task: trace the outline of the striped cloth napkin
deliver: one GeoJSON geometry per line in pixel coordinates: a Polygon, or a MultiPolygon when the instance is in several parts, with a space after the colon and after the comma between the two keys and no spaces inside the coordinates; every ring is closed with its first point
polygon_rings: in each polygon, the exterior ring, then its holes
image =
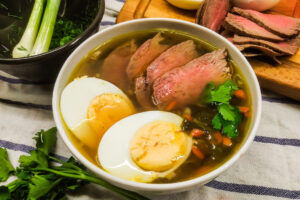
{"type": "MultiPolygon", "coordinates": [[[[245,155],[227,171],[217,178],[204,186],[193,190],[181,193],[163,196],[152,196],[151,199],[190,200],[197,200],[201,199],[210,200],[252,200],[295,199],[300,199],[300,130],[299,126],[300,118],[300,103],[268,92],[263,91],[263,106],[262,119],[254,142],[245,155]]],[[[8,149],[9,155],[13,164],[17,165],[19,156],[28,152],[33,149],[34,143],[32,139],[34,133],[42,129],[47,129],[55,125],[53,119],[51,109],[51,93],[52,85],[44,85],[34,84],[29,81],[22,80],[4,73],[0,71],[0,146],[8,149]]],[[[84,190],[70,197],[69,199],[119,199],[110,192],[92,184],[85,186],[84,190]]],[[[107,0],[105,15],[101,24],[101,28],[105,28],[115,24],[115,19],[125,0],[107,0]]],[[[72,156],[59,138],[55,154],[64,158],[72,156]]],[[[11,177],[8,181],[14,180],[11,177]]]]}

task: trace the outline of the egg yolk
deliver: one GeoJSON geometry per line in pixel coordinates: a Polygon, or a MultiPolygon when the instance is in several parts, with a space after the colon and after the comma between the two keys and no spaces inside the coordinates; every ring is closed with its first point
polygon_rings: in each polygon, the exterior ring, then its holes
{"type": "Polygon", "coordinates": [[[101,94],[93,99],[90,103],[87,112],[87,118],[79,123],[76,127],[71,130],[76,137],[84,144],[92,149],[97,149],[100,141],[102,137],[107,130],[109,128],[115,123],[121,119],[135,113],[135,109],[130,100],[126,96],[117,94],[101,94]]]}
{"type": "Polygon", "coordinates": [[[188,139],[185,133],[181,131],[181,128],[174,124],[170,122],[164,121],[156,121],[147,124],[138,130],[131,141],[130,148],[130,153],[133,160],[138,166],[145,170],[161,172],[166,171],[174,167],[186,155],[188,139]]]}
{"type": "Polygon", "coordinates": [[[101,139],[102,137],[107,130],[109,128],[115,123],[121,119],[135,113],[135,109],[134,107],[128,98],[123,95],[115,94],[101,94],[93,99],[90,104],[88,108],[87,115],[88,122],[90,126],[97,134],[101,139]]]}

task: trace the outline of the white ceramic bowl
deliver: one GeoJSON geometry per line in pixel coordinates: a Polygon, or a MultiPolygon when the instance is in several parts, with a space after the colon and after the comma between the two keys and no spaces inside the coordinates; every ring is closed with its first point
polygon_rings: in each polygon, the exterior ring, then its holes
{"type": "Polygon", "coordinates": [[[210,181],[230,167],[235,162],[243,155],[252,142],[259,124],[261,113],[261,94],[259,85],[256,76],[249,63],[236,47],[224,38],[216,33],[208,29],[193,23],[172,19],[155,18],[151,19],[143,19],[130,21],[116,25],[101,31],[88,39],[83,43],[72,53],[64,64],[59,74],[55,84],[52,101],[54,118],[60,135],[66,145],[77,159],[90,170],[102,178],[113,184],[126,189],[138,192],[156,194],[162,194],[178,192],[188,190],[196,186],[202,185],[210,181]],[[228,161],[218,168],[207,174],[197,178],[183,182],[163,184],[151,184],[134,182],[121,179],[111,175],[87,160],[75,147],[72,143],[69,138],[60,113],[60,109],[59,105],[61,93],[66,85],[69,78],[74,69],[81,59],[87,55],[94,48],[110,39],[123,34],[135,31],[154,29],[156,28],[167,28],[187,32],[212,43],[221,48],[225,47],[229,50],[230,55],[237,64],[241,71],[244,75],[249,85],[252,101],[252,117],[251,124],[246,135],[246,138],[240,148],[228,161]]]}

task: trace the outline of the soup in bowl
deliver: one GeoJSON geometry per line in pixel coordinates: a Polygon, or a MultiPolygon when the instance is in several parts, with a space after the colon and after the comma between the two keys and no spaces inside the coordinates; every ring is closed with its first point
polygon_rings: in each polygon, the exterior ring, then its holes
{"type": "Polygon", "coordinates": [[[178,20],[168,19],[143,19],[120,24],[100,32],[89,39],[73,52],[64,65],[56,81],[53,97],[53,108],[54,116],[60,135],[75,157],[92,171],[109,182],[130,190],[145,192],[165,193],[182,191],[208,182],[232,165],[245,151],[253,140],[260,118],[261,106],[260,90],[255,74],[247,61],[237,49],[225,39],[210,30],[194,24],[178,20]]]}

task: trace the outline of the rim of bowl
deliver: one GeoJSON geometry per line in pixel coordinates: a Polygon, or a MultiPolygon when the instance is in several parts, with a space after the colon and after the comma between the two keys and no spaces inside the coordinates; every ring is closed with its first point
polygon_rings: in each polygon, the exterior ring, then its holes
{"type": "Polygon", "coordinates": [[[79,35],[71,41],[64,45],[56,48],[44,53],[32,56],[20,58],[0,58],[0,62],[3,63],[7,64],[12,63],[20,63],[20,64],[28,62],[33,62],[35,61],[44,59],[44,57],[51,55],[56,55],[66,50],[70,49],[74,47],[78,44],[80,44],[81,40],[92,31],[95,26],[100,26],[100,23],[103,17],[105,8],[105,1],[103,0],[99,0],[99,9],[95,17],[90,25],[79,35]]]}
{"type": "MultiPolygon", "coordinates": [[[[98,32],[85,41],[78,47],[75,50],[68,58],[60,71],[55,83],[52,100],[53,111],[54,119],[58,129],[58,131],[64,142],[73,155],[90,170],[107,181],[122,187],[125,185],[129,190],[148,191],[154,191],[161,192],[171,190],[171,191],[189,188],[197,185],[201,183],[206,183],[219,175],[231,166],[246,152],[253,140],[257,131],[261,116],[261,110],[262,104],[260,87],[256,76],[251,66],[247,60],[237,48],[222,36],[207,28],[194,23],[176,19],[164,18],[150,18],[146,19],[138,19],[125,22],[110,27],[98,32]],[[143,183],[126,180],[112,175],[87,160],[76,148],[72,143],[64,129],[64,125],[60,122],[63,120],[60,114],[59,102],[60,96],[58,93],[59,86],[61,85],[61,79],[64,75],[64,71],[68,68],[68,64],[77,52],[87,44],[91,40],[106,32],[110,31],[116,27],[120,28],[131,24],[140,23],[146,23],[151,21],[158,23],[163,21],[166,22],[171,22],[179,24],[185,24],[197,29],[202,29],[215,37],[224,41],[227,45],[232,47],[240,57],[249,70],[251,75],[250,79],[253,79],[254,85],[254,89],[257,93],[256,95],[252,94],[252,100],[257,102],[256,115],[252,117],[253,128],[249,133],[248,137],[235,153],[226,161],[221,165],[212,171],[204,175],[188,180],[180,182],[156,184],[157,183],[143,183]]],[[[76,66],[72,67],[74,71],[76,66]]]]}

